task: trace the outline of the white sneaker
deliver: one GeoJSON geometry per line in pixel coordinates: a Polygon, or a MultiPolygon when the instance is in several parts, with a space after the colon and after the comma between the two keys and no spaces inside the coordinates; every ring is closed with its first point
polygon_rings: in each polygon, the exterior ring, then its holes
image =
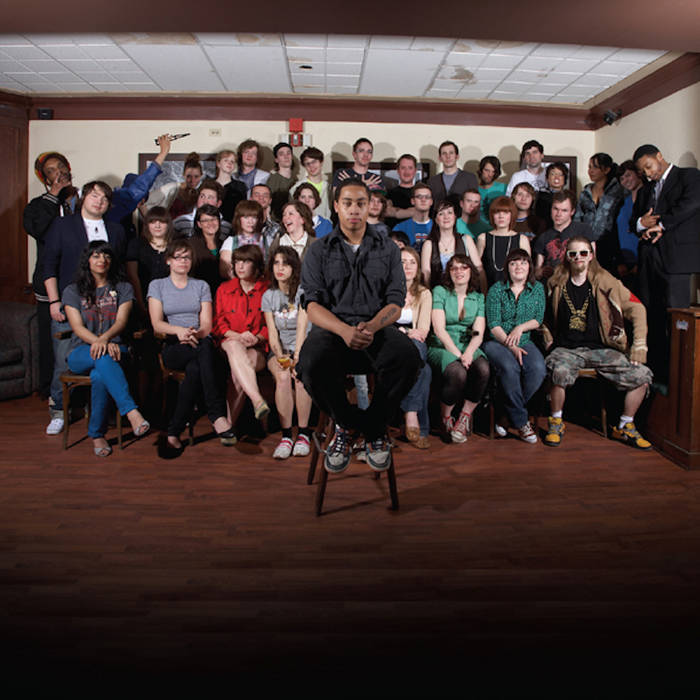
{"type": "Polygon", "coordinates": [[[64,427],[64,419],[61,417],[52,418],[46,429],[46,435],[55,435],[59,434],[63,431],[64,427]]]}
{"type": "Polygon", "coordinates": [[[280,441],[273,453],[273,459],[285,459],[289,458],[292,452],[293,444],[291,438],[283,437],[280,441]]]}
{"type": "Polygon", "coordinates": [[[310,452],[310,444],[309,440],[307,436],[303,434],[299,434],[294,444],[293,451],[293,456],[308,456],[310,452]]]}
{"type": "Polygon", "coordinates": [[[520,439],[530,444],[537,444],[537,437],[535,432],[531,424],[528,423],[518,429],[520,439]]]}
{"type": "Polygon", "coordinates": [[[497,424],[495,424],[494,429],[497,436],[503,438],[507,436],[507,431],[505,427],[501,425],[497,424]]]}

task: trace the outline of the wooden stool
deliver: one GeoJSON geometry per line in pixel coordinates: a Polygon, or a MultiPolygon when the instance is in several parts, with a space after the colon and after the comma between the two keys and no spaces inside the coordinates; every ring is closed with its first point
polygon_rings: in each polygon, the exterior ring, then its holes
{"type": "MultiPolygon", "coordinates": [[[[67,449],[70,420],[70,392],[72,388],[79,386],[91,386],[91,379],[89,375],[74,374],[70,371],[60,375],[60,381],[62,385],[63,413],[64,424],[63,433],[63,450],[67,449]]],[[[117,409],[116,421],[118,434],[118,443],[119,449],[123,449],[122,434],[122,417],[117,409]]],[[[89,419],[89,408],[88,410],[88,421],[89,419]]]]}
{"type": "MultiPolygon", "coordinates": [[[[307,476],[307,484],[312,484],[320,455],[325,455],[328,445],[333,435],[335,427],[331,418],[321,410],[318,424],[312,434],[312,442],[310,454],[309,468],[307,476]]],[[[389,486],[392,510],[398,510],[399,506],[393,450],[391,451],[389,468],[386,470],[389,486]]],[[[325,492],[329,474],[323,465],[322,467],[315,502],[315,511],[318,518],[322,513],[325,492]]],[[[379,480],[382,472],[376,471],[374,475],[375,480],[379,480]]]]}

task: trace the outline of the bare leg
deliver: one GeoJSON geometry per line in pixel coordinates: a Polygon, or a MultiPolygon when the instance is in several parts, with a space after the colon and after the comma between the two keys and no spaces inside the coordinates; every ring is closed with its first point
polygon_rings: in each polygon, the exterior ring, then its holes
{"type": "Polygon", "coordinates": [[[242,389],[236,380],[232,379],[228,392],[227,400],[229,412],[229,418],[232,425],[235,425],[239,417],[246,399],[246,396],[242,389]]]}
{"type": "Polygon", "coordinates": [[[646,395],[647,388],[648,384],[644,384],[639,387],[628,391],[625,396],[623,412],[623,415],[634,417],[646,395]]]}
{"type": "Polygon", "coordinates": [[[275,357],[268,359],[268,367],[274,378],[275,382],[275,403],[279,414],[280,422],[282,428],[291,428],[293,415],[294,403],[294,397],[292,392],[291,375],[290,370],[281,368],[275,357]]]}
{"type": "Polygon", "coordinates": [[[405,423],[407,428],[420,428],[418,419],[418,415],[416,411],[409,411],[405,413],[405,423]]]}
{"type": "Polygon", "coordinates": [[[440,405],[440,409],[441,417],[444,419],[448,418],[451,414],[455,404],[449,405],[445,404],[441,402],[440,405]]]}
{"type": "Polygon", "coordinates": [[[254,407],[259,405],[263,400],[258,387],[256,372],[264,366],[264,361],[260,352],[253,349],[246,348],[238,340],[228,339],[223,342],[221,346],[227,355],[233,380],[237,383],[252,402],[254,407]]]}
{"type": "Polygon", "coordinates": [[[298,422],[299,428],[307,428],[312,405],[312,399],[305,389],[301,381],[295,379],[296,408],[297,406],[298,422]]]}
{"type": "Polygon", "coordinates": [[[550,408],[551,412],[562,411],[564,406],[566,391],[564,387],[556,385],[551,387],[550,394],[550,408]]]}

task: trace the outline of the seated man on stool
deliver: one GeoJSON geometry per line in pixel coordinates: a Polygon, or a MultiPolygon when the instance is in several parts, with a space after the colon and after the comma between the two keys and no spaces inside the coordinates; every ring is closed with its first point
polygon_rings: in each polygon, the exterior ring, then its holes
{"type": "Polygon", "coordinates": [[[309,320],[314,325],[301,350],[297,373],[317,405],[332,417],[336,425],[334,437],[326,452],[325,467],[328,472],[339,473],[348,467],[353,441],[358,432],[365,436],[367,461],[376,472],[389,468],[391,459],[386,423],[414,383],[421,364],[419,354],[411,340],[393,326],[404,305],[406,286],[398,247],[367,224],[369,193],[367,186],[357,178],[339,182],[335,192],[334,208],[338,216],[338,227],[310,247],[303,262],[301,284],[309,320]],[[362,374],[375,373],[375,387],[371,403],[364,412],[348,402],[344,381],[348,374],[362,374]]]}
{"type": "Polygon", "coordinates": [[[617,279],[595,262],[592,244],[585,236],[574,236],[567,241],[564,262],[556,268],[548,283],[549,304],[545,316],[545,341],[555,347],[545,360],[552,384],[550,398],[551,408],[545,445],[560,446],[565,427],[562,418],[566,389],[576,382],[580,368],[594,368],[598,374],[626,392],[623,411],[618,427],[613,429],[613,437],[639,449],[649,449],[652,445],[640,435],[634,424],[634,416],[646,395],[652,376],[651,370],[642,363],[646,360],[646,310],[639,300],[617,279]],[[624,325],[625,318],[632,322],[634,338],[629,352],[624,325]]]}

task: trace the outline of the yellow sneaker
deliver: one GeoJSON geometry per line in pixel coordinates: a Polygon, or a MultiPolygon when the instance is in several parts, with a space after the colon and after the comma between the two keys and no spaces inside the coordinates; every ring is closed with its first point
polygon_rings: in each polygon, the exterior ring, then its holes
{"type": "Polygon", "coordinates": [[[623,428],[613,427],[612,437],[638,449],[647,450],[651,448],[652,446],[650,442],[643,438],[636,428],[633,422],[627,422],[623,428]]]}
{"type": "Polygon", "coordinates": [[[551,416],[548,419],[548,431],[544,439],[544,444],[551,446],[559,446],[565,431],[565,425],[563,422],[562,418],[555,418],[551,416]]]}

